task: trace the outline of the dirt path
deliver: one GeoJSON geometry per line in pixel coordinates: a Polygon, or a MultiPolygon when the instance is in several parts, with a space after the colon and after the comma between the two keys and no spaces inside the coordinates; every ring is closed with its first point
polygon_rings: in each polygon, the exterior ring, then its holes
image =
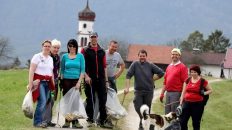
{"type": "MultiPolygon", "coordinates": [[[[128,115],[126,116],[124,120],[125,120],[124,127],[123,125],[123,130],[125,129],[126,130],[137,130],[139,125],[139,118],[134,108],[133,102],[132,101],[129,105],[128,110],[128,115]]],[[[159,96],[161,89],[155,89],[154,91],[153,104],[159,96]]],[[[69,129],[71,128],[67,129],[56,127],[50,127],[47,129],[52,130],[71,130],[69,129]]],[[[85,120],[80,120],[80,123],[85,127],[81,130],[88,130],[87,126],[86,128],[86,124],[87,124],[85,120]]],[[[60,126],[62,126],[64,123],[64,119],[61,115],[59,121],[60,126]]],[[[215,79],[213,80],[209,80],[209,84],[210,83],[221,81],[223,80],[221,79],[215,79]]],[[[57,115],[54,115],[53,120],[53,122],[57,123],[57,115]]],[[[121,94],[125,91],[123,90],[121,90],[117,93],[120,94],[121,94]]],[[[135,89],[131,88],[130,91],[132,91],[135,89]]]]}

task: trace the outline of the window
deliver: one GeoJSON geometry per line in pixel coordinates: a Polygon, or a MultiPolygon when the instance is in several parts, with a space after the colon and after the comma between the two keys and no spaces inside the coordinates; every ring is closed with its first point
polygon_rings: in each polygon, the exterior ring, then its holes
{"type": "Polygon", "coordinates": [[[81,47],[85,46],[84,45],[84,38],[82,36],[81,41],[81,47]]]}
{"type": "Polygon", "coordinates": [[[87,26],[87,24],[85,22],[83,25],[83,28],[86,28],[87,26]]]}

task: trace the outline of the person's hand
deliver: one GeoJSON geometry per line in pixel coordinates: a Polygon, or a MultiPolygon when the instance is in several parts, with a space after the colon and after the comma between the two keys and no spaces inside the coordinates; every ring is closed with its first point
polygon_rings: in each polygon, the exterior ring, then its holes
{"type": "Polygon", "coordinates": [[[106,85],[107,88],[110,87],[109,82],[107,80],[106,85]]]}
{"type": "Polygon", "coordinates": [[[75,87],[76,89],[80,89],[80,82],[77,82],[75,87]]]}
{"type": "Polygon", "coordinates": [[[90,85],[91,83],[91,78],[88,76],[85,77],[85,82],[90,85]]]}
{"type": "Polygon", "coordinates": [[[28,84],[27,87],[27,89],[28,91],[32,89],[33,85],[32,84],[28,84]]]}
{"type": "Polygon", "coordinates": [[[203,97],[205,94],[204,90],[202,89],[200,92],[200,93],[203,97]]]}
{"type": "Polygon", "coordinates": [[[129,93],[129,87],[127,87],[124,89],[124,93],[125,95],[129,93]]]}
{"type": "Polygon", "coordinates": [[[163,103],[164,94],[161,94],[160,97],[160,102],[163,103]]]}

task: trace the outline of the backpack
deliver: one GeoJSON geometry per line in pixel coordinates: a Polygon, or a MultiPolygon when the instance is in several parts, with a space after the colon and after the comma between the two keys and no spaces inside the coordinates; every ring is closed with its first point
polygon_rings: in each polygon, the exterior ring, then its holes
{"type": "MultiPolygon", "coordinates": [[[[209,98],[209,95],[203,95],[201,91],[206,91],[206,90],[203,85],[204,85],[205,79],[203,78],[201,78],[201,80],[199,92],[202,97],[203,97],[203,101],[202,101],[205,107],[205,105],[206,105],[209,98]]],[[[188,84],[191,78],[190,76],[186,81],[186,84],[188,84]]]]}

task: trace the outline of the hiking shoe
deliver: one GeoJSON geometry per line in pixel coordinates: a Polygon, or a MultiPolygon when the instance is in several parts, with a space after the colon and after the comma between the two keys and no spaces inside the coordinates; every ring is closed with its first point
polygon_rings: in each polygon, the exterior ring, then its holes
{"type": "Polygon", "coordinates": [[[70,126],[70,122],[66,121],[65,120],[65,124],[61,127],[64,128],[69,128],[70,126]]]}
{"type": "Polygon", "coordinates": [[[104,121],[106,122],[100,124],[100,127],[104,128],[113,129],[113,124],[108,121],[104,121]]]}
{"type": "Polygon", "coordinates": [[[72,128],[78,129],[82,129],[83,127],[79,122],[78,120],[74,120],[76,121],[72,121],[72,128]]]}

